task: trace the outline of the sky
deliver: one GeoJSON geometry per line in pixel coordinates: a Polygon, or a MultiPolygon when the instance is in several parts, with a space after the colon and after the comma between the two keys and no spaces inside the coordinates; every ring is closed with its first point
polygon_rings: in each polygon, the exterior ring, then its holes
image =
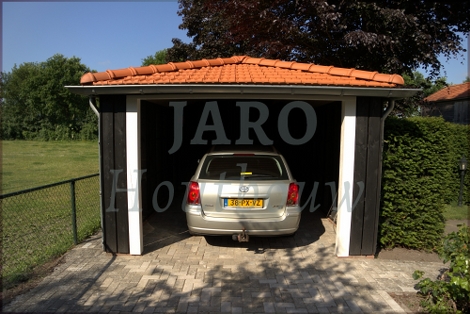
{"type": "Polygon", "coordinates": [[[186,35],[186,31],[178,28],[182,21],[181,17],[177,15],[178,5],[176,1],[155,1],[153,2],[3,2],[2,23],[2,61],[3,71],[8,72],[15,64],[19,65],[25,62],[42,62],[56,54],[61,54],[68,58],[74,56],[80,58],[82,63],[91,69],[100,72],[109,69],[118,69],[141,65],[144,58],[154,54],[158,51],[172,46],[171,38],[179,38],[186,42],[191,41],[186,35]]]}
{"type": "MultiPolygon", "coordinates": [[[[81,59],[82,63],[91,69],[99,72],[124,68],[141,66],[142,60],[158,51],[172,46],[171,38],[180,38],[184,43],[192,40],[186,36],[186,31],[178,28],[182,21],[181,17],[177,15],[178,5],[176,1],[117,2],[112,1],[100,2],[2,2],[2,56],[1,71],[10,72],[13,66],[28,62],[42,62],[56,54],[61,54],[68,58],[75,56],[81,59]]],[[[463,46],[468,49],[460,58],[447,61],[443,57],[444,71],[440,74],[447,77],[447,82],[457,84],[462,83],[470,71],[468,60],[470,48],[469,42],[466,38],[463,46]]],[[[419,71],[426,74],[424,70],[419,71]]]]}

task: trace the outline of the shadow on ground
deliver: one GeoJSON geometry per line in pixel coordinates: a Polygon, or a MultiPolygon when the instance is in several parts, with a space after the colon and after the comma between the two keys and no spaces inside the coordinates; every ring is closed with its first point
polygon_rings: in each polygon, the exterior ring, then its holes
{"type": "MultiPolygon", "coordinates": [[[[311,213],[307,210],[303,211],[299,228],[295,235],[288,236],[268,237],[259,237],[251,236],[249,243],[241,243],[232,240],[231,236],[206,236],[205,238],[208,244],[213,246],[228,247],[244,247],[250,250],[256,251],[265,248],[293,248],[308,245],[318,240],[325,230],[321,221],[324,215],[320,210],[311,213]]],[[[176,242],[191,237],[187,227],[185,214],[180,205],[182,200],[177,197],[177,201],[165,211],[160,213],[156,212],[152,213],[145,222],[143,227],[144,239],[144,254],[146,254],[176,242]]]]}

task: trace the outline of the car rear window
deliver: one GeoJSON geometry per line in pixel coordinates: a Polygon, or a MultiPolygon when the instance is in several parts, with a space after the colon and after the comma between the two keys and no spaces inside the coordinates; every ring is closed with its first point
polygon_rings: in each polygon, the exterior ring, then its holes
{"type": "Polygon", "coordinates": [[[244,180],[284,180],[288,179],[287,172],[285,167],[281,158],[277,156],[266,156],[258,155],[248,156],[226,155],[215,155],[206,157],[198,178],[203,179],[234,180],[246,179],[244,180]]]}

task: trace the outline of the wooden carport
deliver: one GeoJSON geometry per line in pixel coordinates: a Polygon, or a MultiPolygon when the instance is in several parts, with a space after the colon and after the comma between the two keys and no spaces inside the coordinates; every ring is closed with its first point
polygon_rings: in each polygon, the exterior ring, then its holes
{"type": "Polygon", "coordinates": [[[373,255],[376,251],[380,202],[381,176],[381,152],[384,120],[393,107],[394,100],[411,96],[418,90],[403,88],[403,79],[398,75],[274,60],[238,56],[230,58],[190,61],[86,74],[82,77],[81,86],[67,86],[72,92],[89,96],[91,105],[95,109],[95,99],[99,98],[101,172],[101,187],[104,247],[107,252],[143,255],[142,221],[147,212],[163,210],[171,202],[176,188],[189,179],[188,173],[195,167],[190,160],[196,159],[212,144],[275,144],[295,165],[293,171],[299,181],[304,182],[303,201],[304,210],[324,210],[325,214],[336,208],[337,235],[336,240],[336,255],[341,257],[373,255]]]}

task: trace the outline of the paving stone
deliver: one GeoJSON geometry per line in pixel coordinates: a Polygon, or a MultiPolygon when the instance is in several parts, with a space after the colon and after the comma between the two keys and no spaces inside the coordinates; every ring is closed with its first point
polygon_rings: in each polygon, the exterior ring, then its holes
{"type": "Polygon", "coordinates": [[[171,230],[167,230],[166,240],[160,241],[158,237],[164,226],[145,231],[151,222],[144,226],[144,234],[155,233],[149,238],[144,238],[144,244],[159,243],[154,250],[147,246],[144,256],[111,255],[103,252],[100,233],[66,253],[64,264],[60,265],[35,288],[18,297],[3,307],[3,312],[47,312],[68,313],[77,312],[110,313],[318,313],[404,313],[403,309],[390,297],[389,292],[413,292],[416,281],[411,278],[415,269],[425,270],[428,276],[437,276],[443,263],[432,263],[367,259],[339,259],[334,256],[334,246],[335,234],[328,222],[323,221],[317,235],[315,227],[308,227],[291,238],[251,238],[250,243],[238,243],[222,237],[207,240],[203,237],[184,235],[172,236],[171,230]]]}

